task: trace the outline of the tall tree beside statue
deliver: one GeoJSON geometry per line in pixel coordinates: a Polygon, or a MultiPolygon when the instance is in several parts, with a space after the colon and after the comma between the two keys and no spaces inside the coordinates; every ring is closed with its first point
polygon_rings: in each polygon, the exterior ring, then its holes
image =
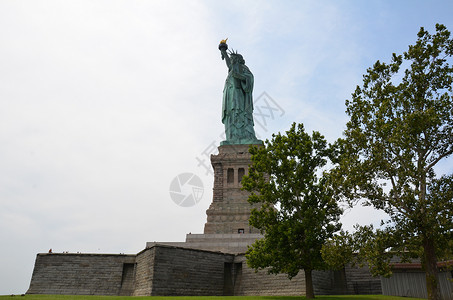
{"type": "Polygon", "coordinates": [[[271,141],[267,140],[265,147],[252,146],[250,150],[252,162],[248,176],[244,176],[242,180],[243,189],[252,193],[248,200],[252,204],[260,204],[258,208],[253,208],[249,221],[251,225],[259,229],[264,236],[253,244],[246,253],[247,264],[254,269],[266,269],[271,273],[286,273],[290,279],[297,275],[300,270],[304,270],[306,286],[306,298],[314,298],[312,275],[312,270],[323,270],[327,268],[321,256],[320,250],[325,241],[340,229],[339,218],[341,211],[337,204],[335,195],[329,184],[328,175],[322,171],[327,165],[331,152],[325,139],[319,132],[313,132],[311,136],[306,133],[302,124],[293,124],[290,130],[284,135],[279,133],[273,136],[271,141]]]}
{"type": "MultiPolygon", "coordinates": [[[[404,259],[414,257],[420,258],[425,271],[428,296],[430,300],[440,299],[437,275],[438,271],[437,262],[451,255],[451,248],[447,245],[453,241],[453,174],[435,174],[443,169],[435,169],[453,153],[453,102],[452,95],[453,69],[451,65],[453,53],[453,40],[445,26],[437,24],[435,34],[431,35],[423,27],[419,30],[417,42],[401,55],[394,54],[389,64],[377,61],[363,77],[363,84],[357,87],[350,101],[346,101],[347,113],[350,118],[342,140],[337,143],[342,152],[339,168],[335,170],[339,192],[354,205],[358,199],[365,199],[368,204],[383,210],[390,216],[390,220],[383,229],[375,230],[369,226],[360,228],[356,235],[356,248],[368,263],[375,274],[391,275],[390,258],[393,253],[404,259]]],[[[326,249],[326,253],[341,253],[334,247],[341,247],[341,237],[331,243],[333,251],[326,249]]]]}

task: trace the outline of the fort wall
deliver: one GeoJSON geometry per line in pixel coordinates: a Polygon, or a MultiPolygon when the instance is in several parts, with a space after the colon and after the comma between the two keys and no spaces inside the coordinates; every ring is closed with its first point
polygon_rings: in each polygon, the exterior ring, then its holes
{"type": "MultiPolygon", "coordinates": [[[[265,270],[255,271],[247,266],[245,255],[203,250],[169,245],[153,244],[136,255],[112,254],[76,254],[66,253],[38,254],[36,260],[28,294],[110,295],[157,296],[169,295],[176,296],[207,295],[213,296],[228,295],[305,295],[305,281],[303,269],[296,277],[289,280],[285,274],[268,274],[265,270]]],[[[314,292],[319,295],[326,294],[381,294],[380,278],[372,278],[367,269],[349,267],[341,271],[313,271],[314,292]]]]}
{"type": "Polygon", "coordinates": [[[32,294],[58,294],[81,295],[117,295],[121,294],[130,282],[127,282],[127,276],[123,281],[123,273],[130,269],[135,263],[135,255],[95,254],[50,253],[37,254],[34,269],[30,285],[27,293],[32,294]]]}
{"type": "Polygon", "coordinates": [[[156,253],[154,263],[154,278],[153,282],[152,295],[159,296],[167,295],[176,296],[204,296],[202,295],[220,296],[224,294],[225,269],[225,265],[233,261],[235,255],[192,249],[163,246],[154,247],[156,253]]]}

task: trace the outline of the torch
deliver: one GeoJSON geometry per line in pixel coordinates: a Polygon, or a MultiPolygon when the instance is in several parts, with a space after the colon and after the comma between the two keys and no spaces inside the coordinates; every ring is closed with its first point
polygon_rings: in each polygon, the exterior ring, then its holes
{"type": "MultiPolygon", "coordinates": [[[[226,51],[228,48],[228,44],[227,46],[226,41],[229,39],[227,38],[225,39],[220,41],[220,43],[218,47],[220,51],[221,50],[222,52],[222,50],[226,51]]],[[[222,60],[224,60],[224,56],[223,52],[221,56],[222,60]]]]}

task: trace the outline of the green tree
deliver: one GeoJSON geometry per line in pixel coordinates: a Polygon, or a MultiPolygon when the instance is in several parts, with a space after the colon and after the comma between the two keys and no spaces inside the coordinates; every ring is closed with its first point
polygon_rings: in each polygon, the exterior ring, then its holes
{"type": "Polygon", "coordinates": [[[324,244],[321,251],[324,260],[332,269],[341,269],[347,264],[358,265],[362,267],[367,263],[373,276],[379,276],[389,277],[392,275],[391,264],[392,257],[394,253],[391,248],[396,245],[395,241],[398,237],[393,228],[389,227],[375,230],[373,225],[359,226],[355,226],[356,231],[352,234],[345,232],[338,234],[324,244]]]}
{"type": "MultiPolygon", "coordinates": [[[[429,299],[439,299],[437,276],[437,261],[446,255],[445,250],[447,243],[452,240],[453,218],[452,176],[445,174],[435,174],[435,166],[446,160],[453,152],[453,108],[452,93],[453,69],[449,63],[453,54],[453,41],[445,26],[436,24],[436,34],[430,35],[423,27],[419,30],[417,42],[401,55],[394,54],[390,63],[376,62],[363,77],[363,85],[357,87],[350,101],[346,100],[347,112],[350,118],[342,140],[338,144],[343,151],[339,168],[334,171],[343,195],[351,201],[366,199],[367,203],[385,211],[391,217],[386,228],[372,234],[379,237],[377,244],[382,251],[369,250],[375,257],[371,260],[377,268],[382,262],[377,254],[385,252],[386,246],[402,257],[417,256],[421,259],[426,275],[426,281],[429,299]],[[388,246],[382,244],[385,240],[391,241],[388,246]]],[[[382,273],[389,271],[382,267],[382,273]]]]}
{"type": "Polygon", "coordinates": [[[320,251],[324,242],[340,229],[339,218],[341,210],[338,206],[323,169],[327,164],[330,151],[326,141],[318,132],[313,132],[312,136],[306,133],[302,124],[293,124],[290,130],[284,135],[278,134],[273,136],[272,141],[266,140],[266,147],[252,147],[250,151],[252,155],[252,164],[248,176],[244,176],[242,183],[244,189],[251,192],[249,202],[260,208],[254,208],[251,213],[250,224],[260,230],[264,238],[256,241],[248,250],[246,254],[248,265],[256,270],[267,268],[269,273],[286,273],[290,279],[297,275],[300,270],[304,269],[306,286],[306,298],[314,298],[314,293],[312,279],[312,270],[324,270],[326,266],[321,256],[320,251]]]}

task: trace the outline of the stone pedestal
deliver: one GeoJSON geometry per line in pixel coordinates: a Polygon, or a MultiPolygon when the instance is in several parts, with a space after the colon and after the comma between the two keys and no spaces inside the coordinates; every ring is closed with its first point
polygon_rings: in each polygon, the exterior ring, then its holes
{"type": "Polygon", "coordinates": [[[214,178],[213,201],[207,211],[207,222],[204,229],[204,234],[256,234],[260,231],[250,226],[248,223],[252,206],[247,201],[249,193],[241,190],[241,180],[244,175],[248,174],[249,165],[251,164],[251,156],[248,150],[251,145],[222,145],[218,147],[220,153],[216,155],[211,155],[211,163],[214,169],[214,178]]]}

